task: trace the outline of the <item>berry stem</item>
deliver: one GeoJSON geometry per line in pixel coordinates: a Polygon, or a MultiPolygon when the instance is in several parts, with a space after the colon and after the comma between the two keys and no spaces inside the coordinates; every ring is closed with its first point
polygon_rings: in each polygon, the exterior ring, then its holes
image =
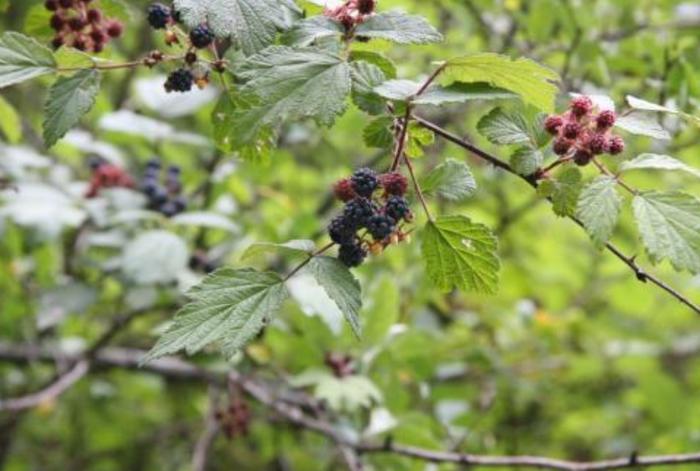
{"type": "Polygon", "coordinates": [[[414,98],[421,96],[446,68],[448,64],[444,63],[433,72],[418,90],[413,97],[414,98]]]}
{"type": "Polygon", "coordinates": [[[287,281],[300,271],[314,259],[314,258],[319,256],[331,249],[335,244],[334,242],[330,242],[330,243],[314,252],[307,257],[303,262],[298,265],[285,277],[283,281],[287,281]]]}
{"type": "Polygon", "coordinates": [[[434,219],[429,209],[421,188],[419,183],[415,175],[414,169],[412,163],[408,157],[404,155],[403,159],[406,164],[418,198],[422,206],[427,217],[430,222],[434,222],[434,219]]]}
{"type": "Polygon", "coordinates": [[[543,169],[542,169],[541,173],[546,174],[557,167],[567,162],[569,162],[574,159],[573,158],[572,156],[567,156],[569,157],[561,158],[559,159],[543,169]]]}
{"type": "Polygon", "coordinates": [[[402,124],[401,131],[397,140],[396,144],[396,148],[393,161],[390,170],[393,172],[398,168],[401,158],[404,153],[405,148],[407,140],[408,134],[409,123],[412,111],[409,102],[406,105],[406,111],[404,116],[402,120],[402,124]]]}
{"type": "MultiPolygon", "coordinates": [[[[121,63],[115,63],[105,64],[93,63],[93,65],[89,67],[59,67],[55,70],[59,73],[72,72],[91,69],[100,70],[111,70],[135,68],[141,66],[145,66],[145,59],[121,63]]],[[[165,56],[160,62],[167,62],[181,60],[185,57],[183,56],[165,56]]]]}
{"type": "Polygon", "coordinates": [[[627,191],[634,196],[638,195],[639,191],[626,184],[619,176],[612,173],[605,165],[601,163],[598,159],[594,158],[593,161],[594,165],[598,168],[602,175],[603,174],[609,176],[615,179],[618,185],[623,188],[627,191]]]}

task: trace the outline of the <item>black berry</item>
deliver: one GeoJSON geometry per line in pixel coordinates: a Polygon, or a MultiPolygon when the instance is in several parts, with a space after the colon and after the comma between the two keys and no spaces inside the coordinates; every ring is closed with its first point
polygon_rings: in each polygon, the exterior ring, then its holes
{"type": "Polygon", "coordinates": [[[376,213],[377,209],[376,205],[373,202],[366,198],[358,197],[347,203],[344,209],[343,216],[349,225],[356,229],[356,228],[365,227],[370,218],[376,213]]]}
{"type": "Polygon", "coordinates": [[[411,213],[408,203],[405,198],[398,196],[390,196],[387,200],[385,207],[385,211],[386,215],[390,217],[396,221],[409,218],[411,213]]]}
{"type": "Polygon", "coordinates": [[[370,197],[379,184],[378,178],[373,170],[366,168],[356,170],[351,179],[353,189],[359,196],[370,197]]]}
{"type": "Polygon", "coordinates": [[[207,25],[202,24],[198,26],[191,30],[190,35],[190,40],[193,46],[200,49],[205,48],[212,44],[214,40],[214,35],[211,31],[207,25]]]}
{"type": "Polygon", "coordinates": [[[366,251],[358,242],[353,244],[345,245],[341,245],[338,257],[340,261],[344,264],[349,267],[355,267],[361,265],[367,255],[366,251]]]}
{"type": "Polygon", "coordinates": [[[155,3],[149,6],[147,16],[148,23],[155,29],[164,29],[167,25],[171,17],[171,12],[170,8],[160,3],[155,3]]]}
{"type": "Polygon", "coordinates": [[[395,225],[394,219],[385,215],[374,215],[367,221],[367,229],[375,240],[379,241],[384,239],[390,235],[394,231],[395,225]]]}
{"type": "Polygon", "coordinates": [[[341,245],[352,243],[355,238],[355,227],[351,224],[342,216],[338,216],[332,220],[328,228],[329,235],[332,241],[341,245]]]}
{"type": "Polygon", "coordinates": [[[191,90],[194,80],[192,72],[186,69],[180,68],[171,73],[167,78],[165,85],[166,92],[186,92],[191,90]]]}

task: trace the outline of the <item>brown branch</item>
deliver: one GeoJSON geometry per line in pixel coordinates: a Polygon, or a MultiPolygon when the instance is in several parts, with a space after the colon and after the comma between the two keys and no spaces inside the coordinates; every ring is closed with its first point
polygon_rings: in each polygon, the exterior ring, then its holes
{"type": "MultiPolygon", "coordinates": [[[[437,125],[420,117],[414,115],[412,118],[422,126],[434,132],[434,133],[468,151],[480,158],[505,171],[522,179],[534,188],[538,187],[538,180],[532,176],[524,176],[517,173],[510,165],[458,136],[453,134],[437,125]]],[[[638,280],[645,283],[648,282],[655,285],[698,314],[700,314],[700,307],[694,303],[688,298],[662,280],[649,273],[637,264],[634,256],[627,256],[619,249],[611,243],[606,243],[605,249],[614,255],[632,270],[638,280]]],[[[569,218],[580,226],[584,227],[581,221],[574,217],[569,218]]]]}

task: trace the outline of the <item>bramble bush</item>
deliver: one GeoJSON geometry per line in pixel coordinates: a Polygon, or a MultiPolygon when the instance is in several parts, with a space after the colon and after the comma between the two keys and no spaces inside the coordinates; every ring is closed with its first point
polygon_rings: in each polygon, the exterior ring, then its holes
{"type": "Polygon", "coordinates": [[[461,465],[589,470],[661,465],[695,469],[699,454],[681,454],[698,447],[697,353],[698,275],[700,271],[700,204],[697,180],[699,10],[690,3],[611,1],[403,2],[398,1],[174,0],[173,4],[93,0],[0,1],[7,28],[0,41],[0,130],[6,141],[0,148],[0,206],[2,314],[0,428],[0,460],[12,469],[181,469],[191,464],[194,469],[453,469],[461,465]],[[29,452],[44,440],[51,444],[44,457],[29,452]],[[203,431],[194,437],[192,421],[204,417],[203,431]],[[154,451],[176,443],[172,455],[154,451]],[[560,455],[574,462],[535,456],[560,455]]]}

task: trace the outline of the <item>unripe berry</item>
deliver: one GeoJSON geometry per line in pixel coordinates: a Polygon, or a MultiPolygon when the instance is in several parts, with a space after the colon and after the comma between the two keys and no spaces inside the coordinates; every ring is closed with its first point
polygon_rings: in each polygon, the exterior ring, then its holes
{"type": "Polygon", "coordinates": [[[96,44],[102,44],[107,41],[107,37],[103,31],[99,30],[94,30],[90,32],[90,37],[96,44]]]}
{"type": "Polygon", "coordinates": [[[608,142],[608,152],[612,155],[618,155],[625,151],[625,143],[623,139],[619,136],[612,136],[608,142]]]}
{"type": "Polygon", "coordinates": [[[609,129],[614,126],[616,120],[616,116],[614,111],[609,110],[605,110],[600,113],[596,119],[596,123],[599,130],[605,130],[609,129]]]}
{"type": "Polygon", "coordinates": [[[360,14],[364,15],[368,15],[374,12],[376,8],[376,0],[357,0],[357,9],[360,14]]]}
{"type": "Polygon", "coordinates": [[[577,117],[582,117],[590,113],[593,107],[593,103],[591,99],[587,96],[578,96],[571,101],[570,106],[572,113],[577,117]]]}
{"type": "Polygon", "coordinates": [[[49,23],[51,28],[57,31],[60,31],[65,25],[65,21],[63,17],[59,14],[56,13],[51,16],[49,23]]]}
{"type": "Polygon", "coordinates": [[[552,135],[556,135],[561,127],[564,123],[564,119],[560,116],[556,115],[552,115],[547,117],[544,123],[544,127],[547,132],[552,135]]]}
{"type": "Polygon", "coordinates": [[[567,154],[571,148],[573,144],[572,142],[564,138],[560,138],[555,140],[553,144],[553,151],[556,155],[563,156],[567,154]]]}
{"type": "Polygon", "coordinates": [[[392,195],[402,196],[406,193],[408,186],[408,181],[406,177],[397,172],[392,172],[390,173],[382,174],[379,178],[381,184],[387,194],[392,195]]]}
{"type": "Polygon", "coordinates": [[[582,128],[580,124],[575,122],[570,122],[565,125],[562,133],[565,138],[570,139],[575,139],[581,134],[582,128]]]}
{"type": "Polygon", "coordinates": [[[577,165],[581,166],[585,166],[592,160],[593,156],[589,151],[582,149],[578,149],[574,155],[574,161],[577,165]]]}
{"type": "Polygon", "coordinates": [[[596,133],[591,136],[589,141],[588,146],[591,152],[595,155],[599,155],[605,153],[607,149],[608,145],[608,141],[605,135],[596,133]]]}
{"type": "Polygon", "coordinates": [[[53,11],[57,10],[58,6],[58,1],[56,0],[46,0],[44,3],[45,8],[50,11],[53,11]]]}
{"type": "Polygon", "coordinates": [[[122,36],[121,35],[123,31],[123,26],[119,21],[113,20],[107,26],[106,31],[109,36],[113,38],[118,38],[116,37],[122,36]]]}
{"type": "Polygon", "coordinates": [[[334,184],[333,189],[335,195],[340,201],[347,202],[353,199],[357,196],[353,189],[351,180],[346,178],[339,181],[334,184]]]}
{"type": "Polygon", "coordinates": [[[102,17],[102,15],[100,11],[96,9],[91,9],[87,11],[87,18],[88,22],[93,23],[97,23],[101,21],[102,17]]]}

